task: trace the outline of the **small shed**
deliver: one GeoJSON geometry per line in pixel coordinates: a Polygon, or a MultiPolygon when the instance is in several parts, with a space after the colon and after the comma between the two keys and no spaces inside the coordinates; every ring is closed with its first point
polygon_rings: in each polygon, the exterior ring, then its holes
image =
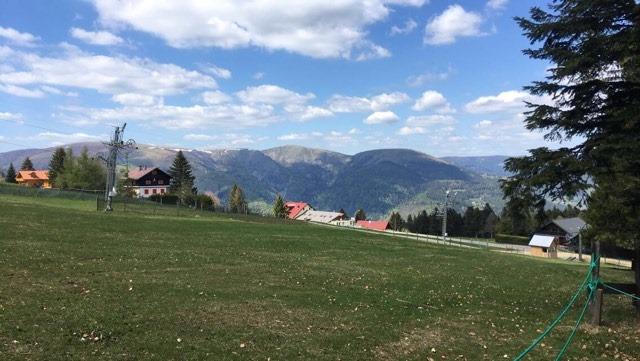
{"type": "Polygon", "coordinates": [[[550,235],[535,234],[530,240],[529,245],[531,248],[531,255],[540,257],[557,258],[557,253],[558,241],[557,236],[550,235]]]}

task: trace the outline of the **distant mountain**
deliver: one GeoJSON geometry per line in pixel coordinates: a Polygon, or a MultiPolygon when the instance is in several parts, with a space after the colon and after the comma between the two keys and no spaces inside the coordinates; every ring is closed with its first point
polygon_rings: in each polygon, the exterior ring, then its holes
{"type": "MultiPolygon", "coordinates": [[[[448,187],[465,189],[453,203],[457,207],[488,202],[497,210],[503,206],[494,173],[470,166],[479,162],[464,161],[470,157],[451,157],[443,160],[416,151],[404,149],[385,149],[362,152],[352,156],[330,151],[294,146],[283,146],[262,151],[245,149],[224,149],[204,151],[183,150],[193,167],[199,191],[212,191],[222,199],[226,199],[233,183],[237,183],[244,189],[248,199],[266,208],[279,193],[289,200],[307,201],[319,209],[336,210],[343,208],[351,215],[359,208],[363,208],[371,216],[382,216],[395,209],[405,214],[414,213],[422,209],[437,206],[448,187]]],[[[139,144],[137,149],[120,159],[119,164],[157,166],[168,170],[178,150],[139,144]]],[[[17,168],[26,156],[30,157],[37,168],[46,168],[54,148],[42,149],[31,149],[0,153],[0,167],[6,168],[11,161],[17,168]]],[[[78,154],[85,146],[92,155],[106,151],[102,143],[77,143],[68,145],[78,154]]],[[[486,157],[486,167],[499,162],[500,157],[486,157]]]]}
{"type": "Polygon", "coordinates": [[[484,175],[501,177],[509,175],[504,169],[504,162],[509,156],[502,156],[498,155],[496,156],[472,156],[464,157],[460,156],[446,157],[440,158],[450,163],[467,170],[484,175]]]}

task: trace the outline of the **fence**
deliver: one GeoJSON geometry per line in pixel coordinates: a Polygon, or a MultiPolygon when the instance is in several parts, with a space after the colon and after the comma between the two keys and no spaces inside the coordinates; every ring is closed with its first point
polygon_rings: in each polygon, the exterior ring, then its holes
{"type": "Polygon", "coordinates": [[[95,199],[96,196],[104,193],[104,190],[67,189],[51,188],[48,189],[11,184],[5,183],[0,183],[0,194],[22,196],[52,198],[60,198],[84,200],[90,200],[95,199]]]}
{"type": "MultiPolygon", "coordinates": [[[[135,213],[153,215],[182,216],[194,216],[198,215],[203,216],[215,213],[230,213],[228,208],[223,206],[214,206],[196,202],[194,205],[186,205],[179,202],[173,203],[164,203],[161,198],[158,202],[142,198],[114,197],[112,201],[112,208],[114,212],[135,213]]],[[[101,211],[105,210],[106,204],[104,197],[99,196],[95,198],[96,200],[96,210],[101,211]]]]}

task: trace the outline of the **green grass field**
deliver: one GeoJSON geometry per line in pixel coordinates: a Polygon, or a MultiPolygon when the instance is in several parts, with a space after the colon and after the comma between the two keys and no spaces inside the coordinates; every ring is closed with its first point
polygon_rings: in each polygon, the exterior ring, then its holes
{"type": "MultiPolygon", "coordinates": [[[[429,245],[410,240],[269,219],[211,214],[178,217],[123,213],[106,214],[95,211],[95,201],[0,195],[0,360],[456,360],[495,360],[515,357],[551,321],[580,283],[588,266],[542,260],[494,252],[429,245]]],[[[628,301],[618,296],[606,296],[603,328],[581,327],[566,359],[577,360],[640,360],[640,326],[628,301]]],[[[580,304],[532,356],[531,360],[551,360],[569,333],[580,304]]],[[[606,268],[602,274],[608,281],[631,281],[631,272],[606,268]]]]}

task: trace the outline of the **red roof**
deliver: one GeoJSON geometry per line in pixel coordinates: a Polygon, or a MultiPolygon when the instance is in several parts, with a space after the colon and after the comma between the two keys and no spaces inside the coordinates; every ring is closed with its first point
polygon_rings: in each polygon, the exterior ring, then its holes
{"type": "Polygon", "coordinates": [[[288,217],[291,219],[295,219],[300,213],[302,211],[308,206],[310,207],[308,203],[302,202],[286,202],[286,204],[285,205],[288,211],[288,217]]]}
{"type": "Polygon", "coordinates": [[[49,178],[48,171],[44,170],[22,170],[18,172],[17,179],[21,179],[26,181],[29,180],[48,180],[49,178]]]}
{"type": "Polygon", "coordinates": [[[141,167],[135,169],[128,172],[128,178],[133,180],[137,180],[141,178],[152,171],[158,169],[157,167],[141,167]]]}
{"type": "Polygon", "coordinates": [[[386,230],[388,228],[389,222],[385,220],[374,221],[366,220],[360,220],[356,222],[357,226],[364,228],[375,230],[382,231],[386,230]]]}

